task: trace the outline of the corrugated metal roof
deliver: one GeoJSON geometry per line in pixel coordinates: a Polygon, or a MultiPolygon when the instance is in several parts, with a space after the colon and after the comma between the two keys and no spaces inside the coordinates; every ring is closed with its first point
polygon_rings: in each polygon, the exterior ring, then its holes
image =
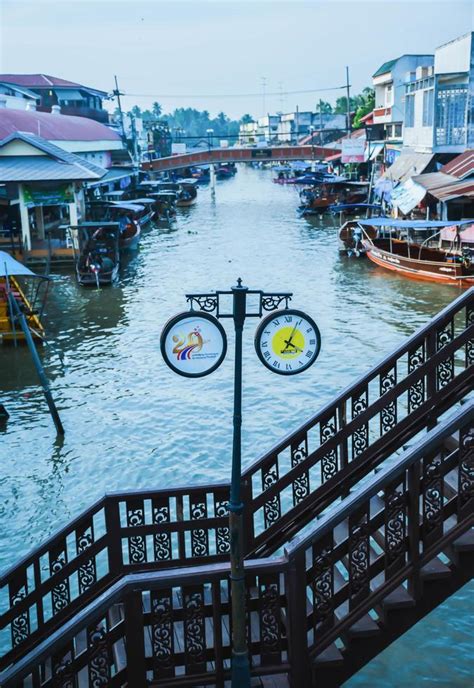
{"type": "Polygon", "coordinates": [[[77,101],[80,100],[84,100],[84,98],[81,94],[79,90],[75,89],[65,88],[60,89],[56,89],[56,93],[59,101],[61,102],[65,100],[73,100],[77,101]]]}
{"type": "Polygon", "coordinates": [[[434,173],[427,173],[419,175],[414,176],[413,180],[424,188],[428,191],[450,184],[457,181],[457,179],[451,175],[445,174],[442,172],[436,172],[434,173]]]}
{"type": "Polygon", "coordinates": [[[88,118],[75,116],[53,114],[41,112],[2,108],[0,112],[0,140],[18,131],[29,132],[50,140],[83,141],[102,141],[107,140],[120,141],[120,135],[105,125],[88,118]]]}
{"type": "Polygon", "coordinates": [[[399,181],[403,182],[415,175],[420,175],[429,165],[433,159],[434,155],[427,153],[402,153],[390,167],[385,172],[382,176],[393,181],[399,181]]]}
{"type": "Polygon", "coordinates": [[[459,179],[463,179],[474,174],[474,150],[467,150],[442,167],[441,172],[452,175],[459,179]]]}
{"type": "Polygon", "coordinates": [[[63,180],[67,181],[78,180],[87,180],[98,179],[99,175],[91,171],[83,165],[66,163],[61,161],[43,156],[6,156],[0,158],[0,182],[45,181],[56,180],[63,180]]]}

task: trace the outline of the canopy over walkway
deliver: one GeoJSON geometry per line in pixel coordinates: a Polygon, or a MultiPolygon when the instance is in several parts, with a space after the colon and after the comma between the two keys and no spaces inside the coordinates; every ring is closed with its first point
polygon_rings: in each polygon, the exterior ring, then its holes
{"type": "Polygon", "coordinates": [[[145,162],[141,166],[143,171],[164,172],[188,167],[221,163],[241,162],[276,161],[299,160],[321,160],[340,151],[321,147],[320,146],[284,146],[253,148],[211,148],[206,151],[176,155],[145,162]]]}
{"type": "MultiPolygon", "coordinates": [[[[252,673],[265,686],[338,686],[474,576],[474,288],[469,289],[386,358],[246,470],[242,480],[245,503],[247,624],[252,673]]],[[[0,663],[0,684],[5,688],[33,686],[63,688],[89,686],[225,686],[230,674],[229,534],[227,512],[229,484],[109,494],[0,577],[3,614],[0,621],[9,638],[0,663]]]]}

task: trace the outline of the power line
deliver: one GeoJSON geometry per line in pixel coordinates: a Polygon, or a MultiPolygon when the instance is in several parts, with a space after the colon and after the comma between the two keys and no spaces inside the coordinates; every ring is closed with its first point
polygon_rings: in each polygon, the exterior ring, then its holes
{"type": "MultiPolygon", "coordinates": [[[[186,99],[201,98],[249,98],[253,97],[258,98],[262,98],[262,92],[258,93],[221,94],[154,94],[132,93],[124,92],[126,93],[121,94],[130,97],[159,98],[182,98],[186,99]]],[[[297,95],[302,94],[333,91],[346,89],[347,85],[345,84],[342,86],[323,88],[310,89],[291,91],[285,91],[285,95],[297,95]]],[[[266,92],[264,96],[281,96],[281,91],[276,92],[266,92]]]]}

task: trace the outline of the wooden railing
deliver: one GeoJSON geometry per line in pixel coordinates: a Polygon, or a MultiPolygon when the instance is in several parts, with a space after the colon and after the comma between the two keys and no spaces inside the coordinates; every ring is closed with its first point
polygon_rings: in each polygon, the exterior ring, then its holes
{"type": "MultiPolygon", "coordinates": [[[[474,402],[469,403],[454,416],[430,432],[413,448],[408,450],[316,523],[304,538],[293,540],[281,558],[249,560],[246,564],[247,606],[247,627],[253,675],[289,674],[292,686],[337,685],[320,679],[318,660],[328,648],[338,642],[344,680],[380,646],[384,633],[391,639],[406,630],[403,620],[395,629],[388,618],[391,608],[412,603],[420,619],[441,597],[426,583],[437,568],[444,566],[442,590],[448,594],[474,574],[474,565],[466,566],[456,545],[474,524],[474,402]],[[358,634],[369,637],[363,650],[356,644],[356,657],[351,656],[351,639],[358,634]]],[[[217,564],[125,575],[111,587],[0,675],[2,688],[40,686],[46,688],[74,686],[88,677],[89,685],[123,686],[192,686],[208,684],[223,686],[230,673],[230,645],[229,564],[217,564]]],[[[406,608],[401,618],[411,618],[406,608]]]]}
{"type": "MultiPolygon", "coordinates": [[[[474,356],[474,291],[473,287],[457,299],[402,346],[249,468],[243,475],[242,489],[245,501],[246,557],[269,556],[330,505],[338,501],[419,432],[433,426],[442,412],[464,397],[473,388],[474,356]]],[[[228,529],[227,506],[229,486],[224,484],[108,495],[0,577],[1,624],[2,628],[0,669],[16,661],[37,643],[128,572],[224,562],[228,557],[228,529]]]]}

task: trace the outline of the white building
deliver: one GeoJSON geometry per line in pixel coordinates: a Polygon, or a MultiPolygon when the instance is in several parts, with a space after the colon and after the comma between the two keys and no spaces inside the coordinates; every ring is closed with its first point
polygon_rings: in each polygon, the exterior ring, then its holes
{"type": "Polygon", "coordinates": [[[419,152],[442,153],[459,153],[474,146],[474,56],[473,33],[471,32],[437,48],[435,52],[433,67],[423,74],[418,69],[414,75],[410,75],[405,86],[405,117],[404,146],[419,152]]]}
{"type": "Polygon", "coordinates": [[[415,78],[417,73],[421,75],[427,75],[429,69],[434,63],[434,55],[403,55],[398,58],[385,63],[374,73],[372,81],[375,92],[375,104],[373,118],[374,124],[383,124],[385,128],[385,138],[402,142],[405,110],[405,84],[411,77],[415,78]]]}

